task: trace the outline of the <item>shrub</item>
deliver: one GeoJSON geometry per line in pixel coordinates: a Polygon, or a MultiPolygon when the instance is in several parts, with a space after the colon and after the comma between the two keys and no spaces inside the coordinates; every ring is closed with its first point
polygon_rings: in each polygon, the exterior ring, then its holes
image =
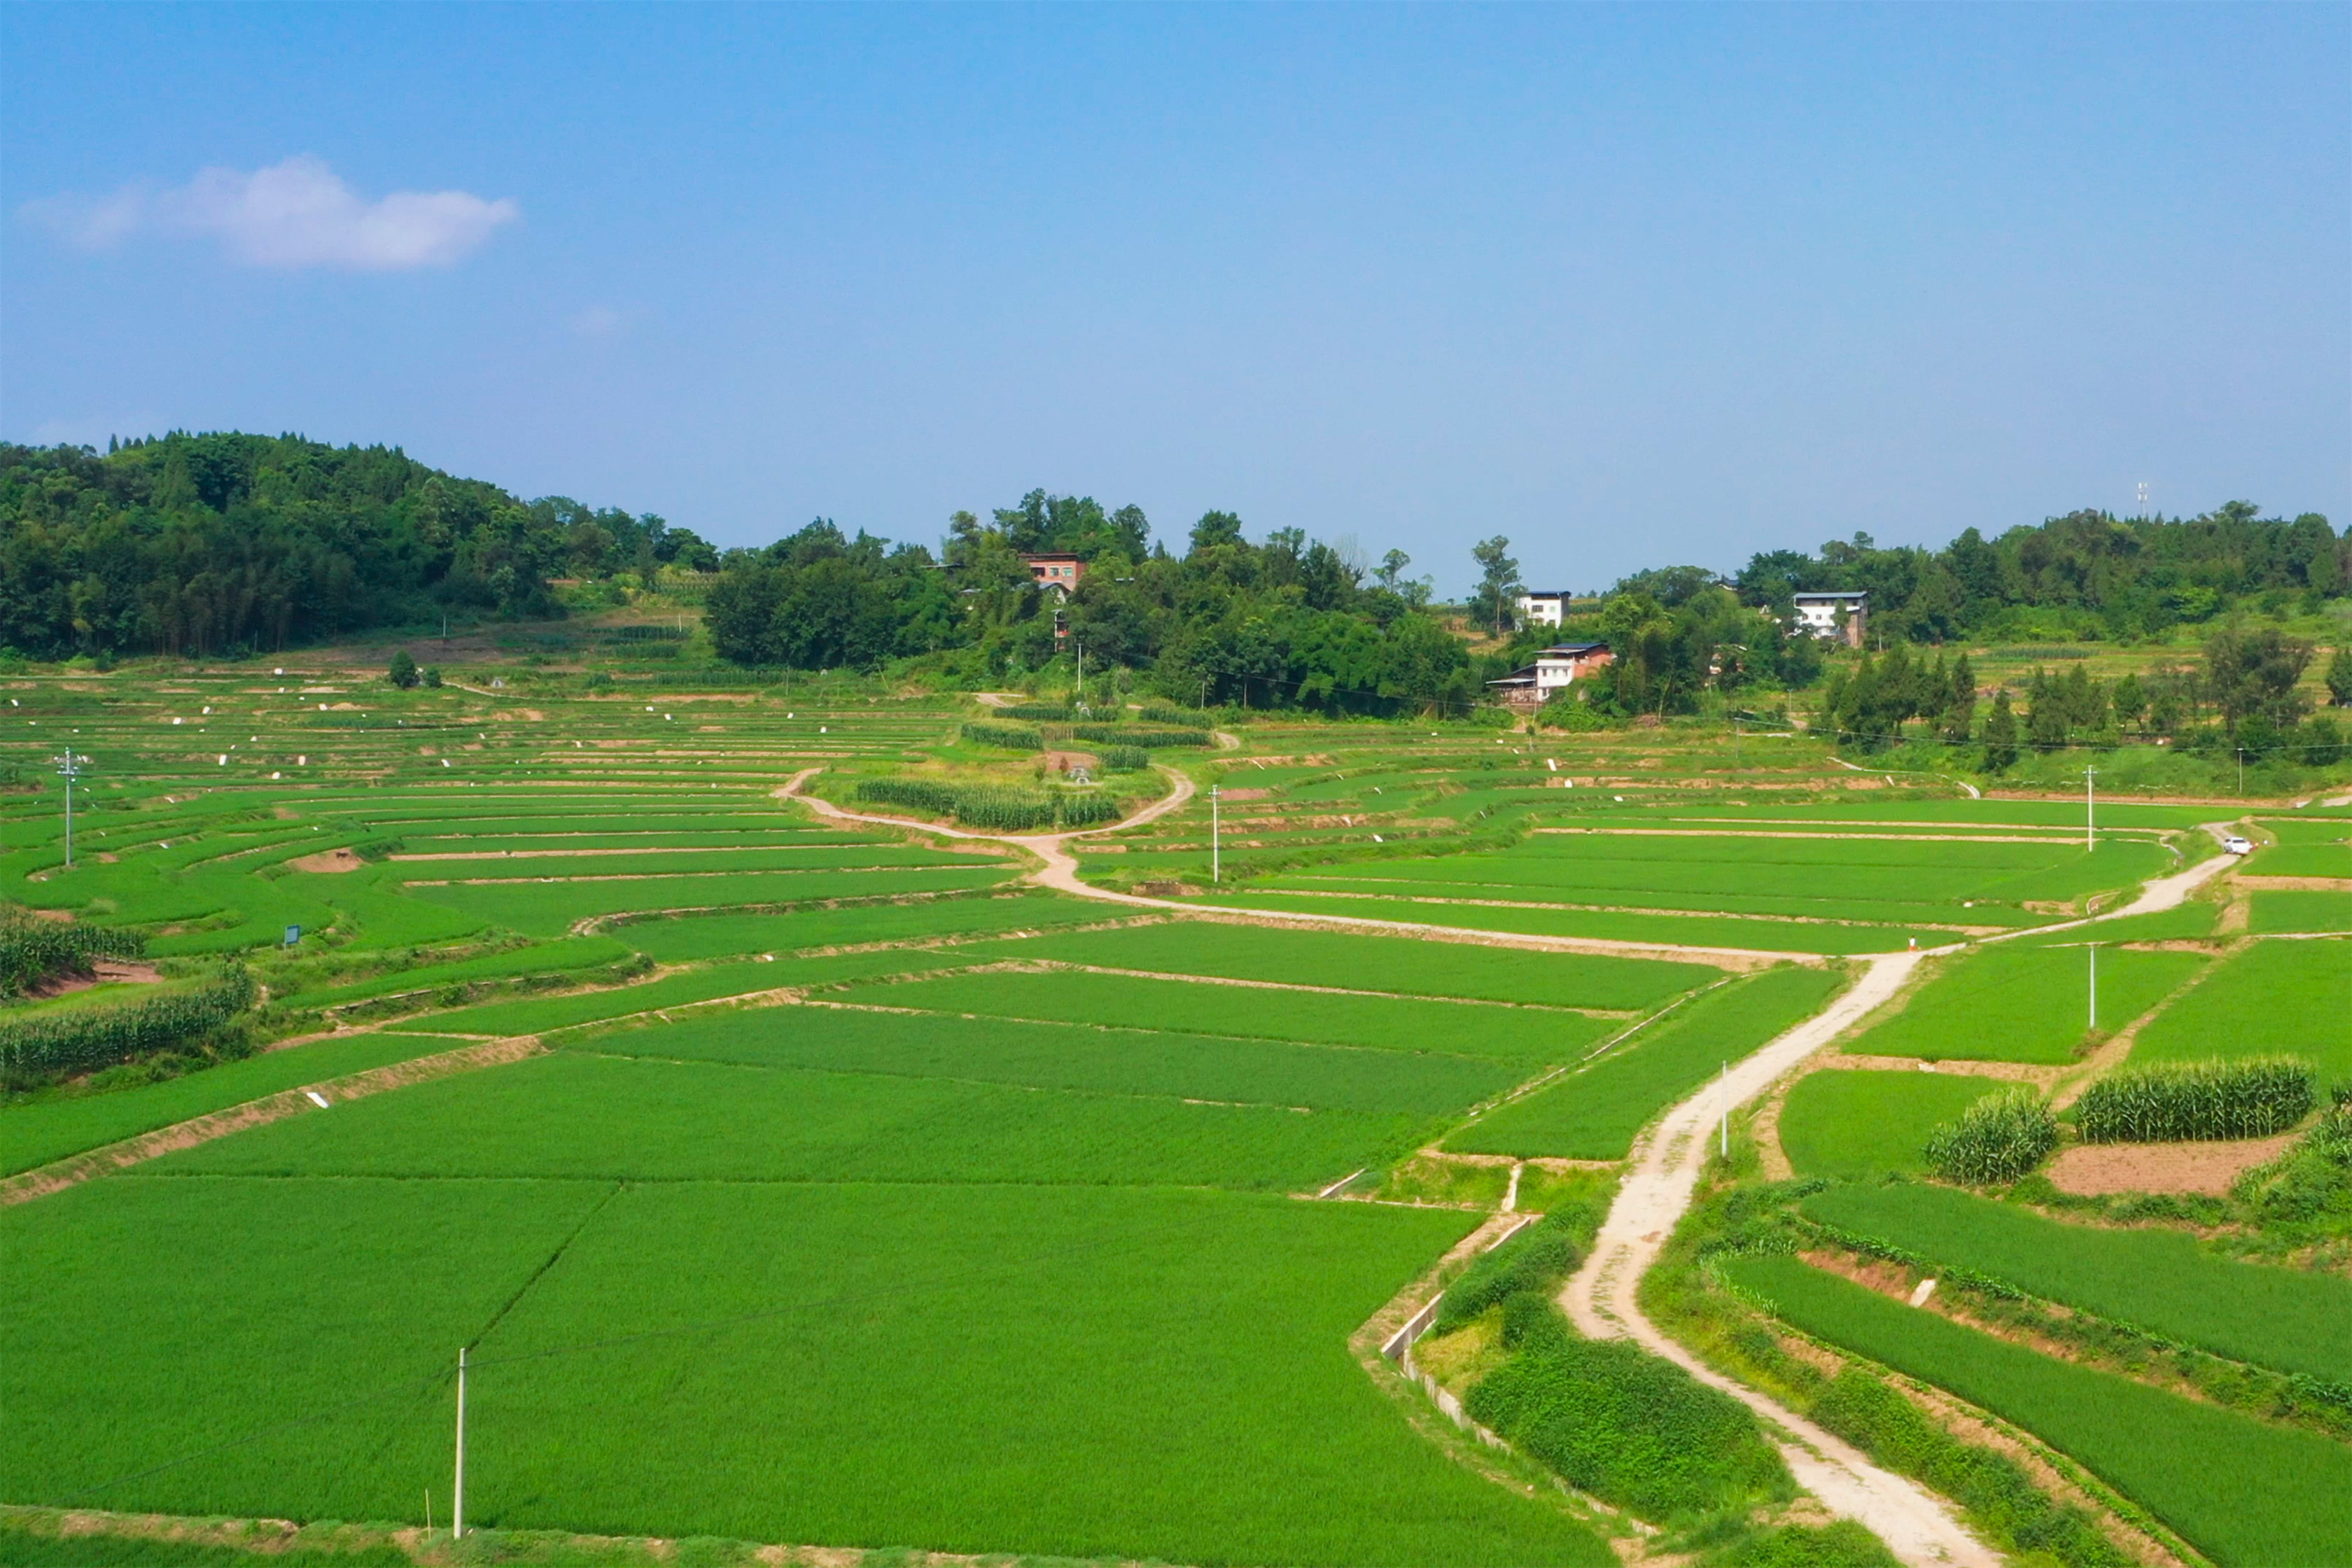
{"type": "Polygon", "coordinates": [[[1036,751],[1042,749],[1043,740],[1039,731],[1013,724],[977,721],[961,725],[961,738],[972,742],[1012,750],[1036,751]]]}
{"type": "Polygon", "coordinates": [[[1554,1320],[1550,1328],[1518,1322],[1522,1351],[1472,1388],[1464,1405],[1472,1417],[1507,1437],[1573,1485],[1655,1521],[1688,1521],[1729,1509],[1744,1510],[1759,1497],[1786,1500],[1796,1490],[1782,1462],[1748,1407],[1625,1340],[1593,1342],[1576,1338],[1549,1302],[1530,1295],[1518,1318],[1538,1310],[1554,1320]]]}
{"type": "Polygon", "coordinates": [[[390,661],[387,677],[391,684],[401,689],[412,689],[418,685],[421,678],[416,665],[411,655],[404,648],[395,652],[390,661]]]}
{"type": "Polygon", "coordinates": [[[2095,1142],[2210,1140],[2267,1136],[2292,1127],[2310,1111],[2315,1099],[2309,1064],[2291,1057],[2259,1057],[2235,1060],[2158,1065],[2118,1071],[2092,1085],[2074,1104],[2074,1120],[2083,1140],[2095,1142]]]}
{"type": "Polygon", "coordinates": [[[1109,773],[1130,773],[1141,771],[1150,765],[1149,752],[1139,747],[1124,745],[1108,745],[1101,748],[1098,753],[1102,767],[1109,773]]]}
{"type": "Polygon", "coordinates": [[[138,958],[144,952],[144,938],[137,933],[74,922],[58,922],[38,919],[17,908],[0,911],[0,995],[21,994],[27,987],[59,973],[85,973],[90,957],[138,958]]]}
{"type": "Polygon", "coordinates": [[[439,689],[443,684],[443,676],[437,666],[425,666],[421,673],[423,686],[429,689],[439,689]]]}
{"type": "Polygon", "coordinates": [[[1210,732],[1200,729],[1146,729],[1134,726],[1105,724],[1078,724],[1071,727],[1071,735],[1076,740],[1144,748],[1176,747],[1208,747],[1214,743],[1210,732]]]}
{"type": "Polygon", "coordinates": [[[1923,1153],[1928,1167],[1944,1179],[1973,1184],[2002,1184],[2016,1181],[2045,1158],[2056,1145],[2058,1132],[2045,1100],[2034,1089],[2022,1086],[1992,1093],[1970,1104],[1955,1121],[1939,1126],[1929,1136],[1923,1153]]]}
{"type": "Polygon", "coordinates": [[[123,1005],[81,1009],[0,1022],[0,1080],[16,1085],[54,1074],[105,1065],[182,1045],[213,1031],[251,1004],[255,990],[250,974],[240,966],[228,969],[209,984],[123,1005]]]}
{"type": "Polygon", "coordinates": [[[1464,1274],[1446,1289],[1433,1331],[1445,1333],[1523,1292],[1548,1293],[1578,1267],[1582,1256],[1570,1231],[1576,1216],[1573,1210],[1563,1210],[1528,1228],[1504,1245],[1479,1256],[1464,1274]]]}

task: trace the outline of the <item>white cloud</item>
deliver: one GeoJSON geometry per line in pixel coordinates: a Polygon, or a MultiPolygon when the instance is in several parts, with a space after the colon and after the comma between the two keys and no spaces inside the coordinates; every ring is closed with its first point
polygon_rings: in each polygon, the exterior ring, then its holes
{"type": "Polygon", "coordinates": [[[584,309],[571,318],[567,324],[572,332],[584,338],[598,339],[612,337],[623,331],[628,326],[628,319],[622,311],[604,304],[596,304],[584,309]]]}
{"type": "Polygon", "coordinates": [[[396,270],[452,264],[483,245],[495,230],[520,216],[512,199],[488,200],[463,191],[395,192],[371,202],[355,194],[321,159],[298,154],[251,174],[218,166],[204,170],[186,186],[154,194],[132,185],[104,198],[61,196],[27,204],[24,213],[81,249],[108,248],[142,230],[215,237],[233,258],[251,265],[281,268],[328,267],[352,270],[396,270]]]}

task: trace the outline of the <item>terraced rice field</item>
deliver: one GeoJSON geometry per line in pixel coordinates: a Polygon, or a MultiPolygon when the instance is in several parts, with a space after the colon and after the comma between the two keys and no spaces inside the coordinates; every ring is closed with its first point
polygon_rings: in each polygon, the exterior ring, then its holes
{"type": "Polygon", "coordinates": [[[2185,1060],[2284,1052],[2310,1058],[2326,1082],[2352,1076],[2352,942],[2271,940],[2253,942],[2222,962],[2213,973],[2142,1029],[2132,1049],[2135,1062],[2185,1060]]]}
{"type": "Polygon", "coordinates": [[[2090,1039],[2095,976],[2098,1026],[2102,1035],[2129,1025],[2210,964],[2203,953],[2102,949],[2095,958],[2087,945],[2068,945],[2021,951],[2007,946],[1981,948],[1951,962],[1901,1004],[1901,1010],[1845,1044],[1852,1054],[1941,1060],[1978,1060],[2062,1065],[2075,1058],[2090,1039]]]}
{"type": "Polygon", "coordinates": [[[1961,1398],[2027,1428],[2143,1506],[2224,1568],[2318,1568],[2352,1559],[2352,1518],[2342,1503],[2352,1492],[2352,1449],[2322,1436],[2273,1426],[2103,1372],[2059,1361],[1924,1311],[1788,1258],[1751,1258],[1727,1263],[1726,1275],[1775,1314],[1810,1334],[1958,1394],[1961,1398]]]}
{"type": "Polygon", "coordinates": [[[2004,1086],[1994,1079],[1948,1073],[1846,1069],[1816,1071],[1802,1077],[1790,1089],[1778,1121],[1779,1139],[1794,1170],[1800,1175],[1860,1179],[1885,1173],[1917,1171],[1923,1167],[1923,1150],[1931,1131],[1954,1119],[1972,1101],[2004,1086]]]}
{"type": "MultiPolygon", "coordinates": [[[[699,692],[641,681],[602,695],[513,668],[409,694],[340,673],[232,670],[131,682],[46,677],[12,685],[8,761],[68,742],[95,758],[68,870],[54,795],[0,795],[0,888],[36,909],[141,928],[174,974],[241,954],[268,990],[259,1038],[320,1037],[143,1085],[23,1096],[0,1106],[0,1175],[274,1094],[488,1038],[537,1037],[521,1058],[299,1112],[0,1212],[14,1289],[0,1305],[0,1405],[15,1413],[0,1496],[57,1505],[415,1521],[428,1488],[446,1501],[451,1352],[469,1345],[469,1512],[491,1526],[1237,1564],[1608,1564],[1607,1520],[1549,1490],[1498,1488],[1421,1434],[1349,1353],[1349,1336],[1492,1213],[1520,1159],[1620,1160],[1659,1111],[1829,1002],[1847,968],[1773,959],[1890,951],[2056,923],[2164,871],[2207,807],[2115,806],[2088,855],[2065,802],[1954,800],[1836,766],[1821,744],[1643,733],[1532,742],[1482,728],[1249,719],[1234,747],[1171,759],[1217,795],[1221,872],[1211,884],[1208,791],[1153,823],[1069,841],[1086,881],[1162,898],[1145,909],[1027,887],[1028,855],[877,826],[845,829],[778,794],[798,773],[953,765],[968,704],[843,683],[699,692]],[[1514,934],[1737,952],[1559,952],[1514,934]],[[1415,1201],[1366,1201],[1393,1172],[1444,1170],[1415,1201]],[[1461,930],[1464,942],[1349,929],[1349,915],[1461,930]],[[1252,924],[1248,910],[1296,910],[1331,924],[1252,924]]],[[[1800,1082],[1780,1124],[1801,1173],[1905,1169],[1923,1134],[1985,1080],[1841,1070],[1800,1082]]],[[[2077,1042],[2051,1018],[2078,951],[2004,953],[2004,1047],[2061,1061],[2077,1042]]],[[[2325,1034],[2328,943],[2261,941],[2186,996],[2308,992],[2301,1035],[2325,1034]]],[[[2132,952],[2100,959],[2118,1023],[2205,959],[2132,952]]],[[[1931,984],[1912,1026],[1948,1045],[1991,1003],[1942,1009],[1931,984]]],[[[1520,1207],[1617,1177],[1526,1166],[1520,1207]]],[[[2144,1466],[2116,1484],[2176,1509],[2170,1472],[2144,1466]]],[[[2309,914],[2258,900],[2255,930],[2309,914]]]]}

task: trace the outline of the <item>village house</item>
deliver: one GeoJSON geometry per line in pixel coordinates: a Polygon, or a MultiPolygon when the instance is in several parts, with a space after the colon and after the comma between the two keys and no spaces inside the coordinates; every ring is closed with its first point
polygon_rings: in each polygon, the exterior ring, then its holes
{"type": "Polygon", "coordinates": [[[1514,603],[1519,624],[1557,626],[1561,624],[1567,604],[1573,595],[1564,591],[1529,591],[1519,595],[1514,603]]]}
{"type": "Polygon", "coordinates": [[[1042,586],[1066,598],[1076,587],[1086,571],[1085,562],[1074,552],[1024,553],[1021,558],[1032,572],[1033,578],[1042,586]]]}
{"type": "Polygon", "coordinates": [[[1830,591],[1826,592],[1800,592],[1793,595],[1795,616],[1791,630],[1804,630],[1819,639],[1842,638],[1848,647],[1859,649],[1864,646],[1867,594],[1860,591],[1830,591]]]}
{"type": "Polygon", "coordinates": [[[1517,709],[1534,710],[1582,677],[1612,662],[1612,655],[1606,643],[1594,642],[1551,646],[1539,651],[1534,663],[1514,671],[1511,675],[1487,683],[1502,704],[1517,709]]]}

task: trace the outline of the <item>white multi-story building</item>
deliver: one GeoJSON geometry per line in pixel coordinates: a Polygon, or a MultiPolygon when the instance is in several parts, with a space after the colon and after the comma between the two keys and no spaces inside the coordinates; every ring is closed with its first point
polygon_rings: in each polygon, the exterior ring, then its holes
{"type": "Polygon", "coordinates": [[[1520,624],[1557,626],[1562,623],[1566,605],[1572,595],[1565,592],[1531,591],[1519,595],[1515,602],[1516,613],[1520,624]]]}
{"type": "Polygon", "coordinates": [[[1842,638],[1850,647],[1862,648],[1867,613],[1866,593],[1860,591],[1830,591],[1826,592],[1800,592],[1793,595],[1795,617],[1791,630],[1806,630],[1819,639],[1842,638]]]}

